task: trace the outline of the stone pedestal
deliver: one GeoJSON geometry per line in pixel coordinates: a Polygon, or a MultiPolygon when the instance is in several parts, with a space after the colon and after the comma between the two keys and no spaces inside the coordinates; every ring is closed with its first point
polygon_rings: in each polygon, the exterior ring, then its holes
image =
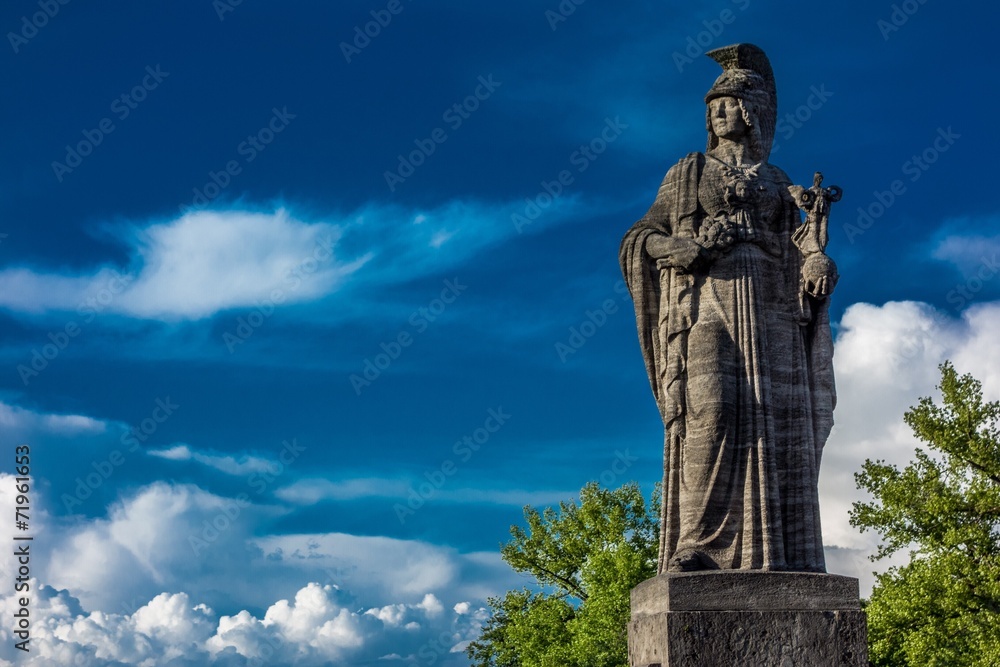
{"type": "Polygon", "coordinates": [[[658,575],[636,586],[631,593],[631,619],[628,629],[629,662],[632,667],[868,667],[866,616],[860,609],[858,580],[838,575],[803,573],[748,571],[712,571],[658,575]]]}

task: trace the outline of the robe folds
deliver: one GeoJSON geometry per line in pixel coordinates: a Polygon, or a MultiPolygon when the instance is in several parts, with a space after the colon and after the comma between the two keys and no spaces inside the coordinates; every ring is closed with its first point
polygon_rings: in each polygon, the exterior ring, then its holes
{"type": "Polygon", "coordinates": [[[664,425],[664,473],[658,572],[676,569],[675,558],[694,553],[704,568],[806,571],[825,572],[817,489],[821,452],[832,427],[835,395],[827,301],[803,293],[801,277],[802,254],[791,237],[801,225],[800,212],[787,192],[788,178],[780,169],[766,163],[747,174],[703,154],[693,152],[669,170],[648,213],[627,232],[620,249],[621,268],[634,302],[640,344],[651,387],[664,425]],[[696,240],[719,215],[742,224],[741,237],[707,264],[688,269],[659,265],[646,251],[646,242],[656,234],[696,240]],[[737,188],[731,172],[741,175],[737,188]]]}

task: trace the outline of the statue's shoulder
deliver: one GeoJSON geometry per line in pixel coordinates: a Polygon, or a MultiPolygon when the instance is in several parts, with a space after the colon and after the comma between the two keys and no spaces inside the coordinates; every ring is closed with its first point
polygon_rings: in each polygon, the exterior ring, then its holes
{"type": "Polygon", "coordinates": [[[784,185],[791,185],[792,181],[784,171],[779,167],[770,163],[766,163],[766,172],[769,179],[776,183],[784,185]]]}
{"type": "Polygon", "coordinates": [[[704,164],[706,158],[704,153],[698,152],[692,152],[681,158],[675,166],[683,166],[688,168],[693,167],[699,167],[704,164]]]}
{"type": "Polygon", "coordinates": [[[665,180],[685,180],[692,177],[697,178],[701,171],[705,162],[705,154],[698,152],[694,152],[688,154],[672,166],[668,171],[665,180]]]}

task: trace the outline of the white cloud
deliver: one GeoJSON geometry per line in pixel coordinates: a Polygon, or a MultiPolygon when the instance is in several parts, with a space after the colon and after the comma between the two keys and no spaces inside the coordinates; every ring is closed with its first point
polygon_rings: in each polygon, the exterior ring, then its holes
{"type": "Polygon", "coordinates": [[[294,604],[281,599],[266,611],[263,626],[276,626],[287,640],[299,645],[305,644],[321,650],[323,654],[332,657],[340,657],[339,653],[345,649],[354,649],[363,645],[365,632],[360,616],[341,607],[329,593],[333,590],[331,586],[322,587],[315,583],[311,583],[296,593],[294,604]]]}
{"type": "Polygon", "coordinates": [[[451,488],[447,482],[441,486],[436,486],[421,477],[411,481],[395,478],[360,478],[336,481],[317,478],[307,478],[298,480],[276,491],[275,496],[288,502],[300,505],[309,505],[324,501],[366,498],[393,498],[404,502],[414,498],[428,502],[477,503],[508,505],[521,507],[527,504],[540,505],[557,503],[577,494],[578,490],[559,491],[555,490],[530,491],[515,489],[451,488]]]}
{"type": "Polygon", "coordinates": [[[873,582],[872,570],[884,571],[891,563],[905,562],[905,554],[891,562],[870,563],[865,558],[875,550],[879,537],[871,532],[862,534],[848,524],[851,503],[866,499],[856,488],[854,476],[866,458],[879,459],[904,467],[913,457],[913,449],[921,445],[903,422],[903,414],[923,396],[940,396],[935,388],[940,378],[938,365],[949,358],[960,373],[970,373],[983,382],[986,397],[1000,397],[1000,342],[995,333],[1000,330],[1000,302],[984,303],[967,310],[957,319],[919,302],[892,302],[879,306],[861,303],[848,307],[841,321],[834,354],[838,399],[834,429],[824,451],[820,480],[822,522],[830,570],[861,578],[863,596],[867,595],[873,582]]]}
{"type": "Polygon", "coordinates": [[[309,505],[328,500],[343,500],[374,497],[404,497],[410,488],[405,481],[396,479],[370,478],[359,478],[335,481],[319,478],[306,478],[292,483],[275,491],[275,496],[288,502],[300,505],[309,505]]]}
{"type": "Polygon", "coordinates": [[[194,450],[182,443],[166,449],[148,451],[148,455],[175,461],[185,461],[192,460],[230,475],[239,476],[249,475],[256,472],[267,473],[275,473],[279,468],[279,462],[244,454],[238,461],[235,456],[228,455],[208,454],[194,450]]]}
{"type": "MultiPolygon", "coordinates": [[[[177,219],[110,231],[115,240],[126,245],[130,258],[128,267],[104,265],[74,276],[22,266],[0,270],[0,306],[16,314],[75,313],[85,324],[101,313],[114,313],[132,318],[171,321],[200,319],[228,309],[310,302],[330,295],[352,281],[381,284],[407,280],[447,269],[483,248],[518,234],[509,215],[523,207],[523,202],[496,205],[473,202],[454,201],[430,210],[416,212],[385,204],[371,204],[350,215],[332,216],[332,221],[304,222],[282,208],[270,213],[236,210],[189,211],[177,219]]],[[[579,209],[574,198],[565,197],[552,204],[535,227],[539,228],[567,220],[579,209]]]]}
{"type": "Polygon", "coordinates": [[[436,617],[443,613],[444,607],[434,594],[428,592],[417,606],[417,608],[424,610],[429,617],[436,617]]]}
{"type": "MultiPolygon", "coordinates": [[[[47,622],[38,617],[39,638],[51,637],[50,664],[89,655],[82,664],[104,665],[117,656],[137,656],[169,647],[180,660],[208,650],[220,664],[231,655],[254,656],[278,646],[297,646],[305,627],[315,630],[303,655],[414,656],[436,633],[449,632],[457,617],[476,616],[474,601],[516,585],[495,553],[465,553],[417,541],[339,534],[258,535],[266,519],[283,510],[250,502],[243,506],[193,486],[159,483],[128,492],[99,519],[72,518],[72,523],[56,523],[44,513],[38,514],[39,577],[54,588],[44,595],[47,622]],[[215,618],[213,610],[236,603],[235,609],[267,610],[260,618],[247,611],[215,618]],[[206,549],[195,553],[190,538],[206,539],[206,549]],[[174,626],[157,621],[169,615],[178,620],[174,626]]],[[[946,359],[980,379],[989,398],[1000,396],[1000,303],[980,303],[955,318],[919,302],[893,302],[882,305],[856,304],[847,309],[839,326],[835,359],[839,400],[834,431],[825,451],[820,482],[824,531],[830,570],[861,577],[863,596],[870,590],[872,569],[884,570],[888,563],[870,563],[864,558],[874,551],[877,535],[859,533],[847,523],[850,504],[862,499],[852,479],[866,457],[906,465],[918,445],[902,421],[902,414],[922,396],[936,395],[937,365],[946,359]]],[[[102,434],[111,423],[76,415],[47,415],[0,403],[0,420],[16,437],[29,432],[69,433],[86,437],[102,434]]],[[[369,479],[330,483],[308,479],[276,491],[278,497],[293,503],[385,495],[387,480],[369,479]]],[[[222,467],[248,464],[246,459],[217,462],[207,454],[175,448],[158,452],[166,458],[203,456],[222,467]]],[[[0,475],[0,510],[11,505],[9,476],[0,475]]],[[[444,488],[440,498],[455,499],[474,490],[444,488]]],[[[439,654],[443,655],[468,639],[462,633],[439,654]]],[[[478,491],[478,498],[509,499],[492,491],[478,491]]],[[[392,493],[406,493],[410,483],[397,481],[392,493]]],[[[554,491],[557,501],[574,494],[554,491]]],[[[0,563],[9,570],[9,556],[0,563]]]]}
{"type": "MultiPolygon", "coordinates": [[[[108,508],[106,517],[88,520],[78,517],[60,531],[59,539],[50,542],[50,552],[42,562],[48,566],[44,580],[50,585],[70,590],[89,607],[118,608],[124,600],[148,599],[164,589],[195,583],[211,591],[218,591],[223,580],[246,567],[252,556],[247,550],[247,540],[258,523],[278,513],[279,509],[253,504],[245,499],[219,497],[192,485],[177,485],[158,482],[129,493],[108,508]]],[[[239,595],[253,583],[239,581],[228,594],[239,595]]],[[[222,599],[217,593],[209,603],[222,599]]]]}
{"type": "Polygon", "coordinates": [[[7,269],[0,273],[0,305],[17,312],[75,311],[82,316],[92,312],[114,312],[140,318],[159,319],[198,319],[228,308],[251,305],[278,290],[287,302],[310,300],[326,293],[366,261],[364,255],[346,263],[336,260],[335,247],[342,234],[340,227],[326,223],[307,224],[291,217],[285,210],[269,214],[240,211],[192,211],[175,220],[128,231],[122,240],[129,243],[133,266],[121,274],[111,267],[100,267],[88,275],[69,276],[31,271],[25,268],[7,269]]]}
{"type": "Polygon", "coordinates": [[[340,533],[322,534],[274,535],[258,538],[254,541],[263,551],[266,556],[283,563],[288,568],[314,572],[319,569],[338,574],[351,583],[351,590],[359,589],[355,582],[362,582],[378,597],[422,596],[428,591],[460,588],[469,582],[461,581],[459,576],[464,568],[461,556],[454,550],[421,542],[383,537],[358,536],[340,533]]]}
{"type": "Polygon", "coordinates": [[[19,439],[26,433],[44,433],[61,436],[88,435],[104,433],[108,426],[107,422],[81,415],[67,414],[41,413],[23,408],[0,401],[0,425],[9,430],[8,435],[19,439]]]}
{"type": "MultiPolygon", "coordinates": [[[[206,605],[195,603],[189,593],[160,593],[130,614],[87,609],[66,590],[56,590],[31,579],[31,650],[26,654],[14,648],[14,636],[6,623],[0,629],[0,663],[40,667],[53,665],[171,667],[191,667],[209,665],[287,665],[291,667],[368,664],[392,649],[399,656],[427,658],[434,653],[437,665],[456,667],[465,663],[447,658],[474,639],[484,619],[482,612],[469,616],[426,610],[423,605],[392,605],[405,610],[410,621],[404,625],[382,618],[381,609],[350,609],[337,587],[310,582],[299,588],[291,601],[283,599],[269,605],[261,619],[245,609],[233,615],[218,615],[206,605]]],[[[16,595],[0,596],[0,610],[6,616],[17,611],[16,595]]]]}
{"type": "MultiPolygon", "coordinates": [[[[476,636],[485,617],[466,602],[514,585],[513,577],[495,554],[467,554],[417,541],[336,534],[253,536],[275,510],[250,503],[240,504],[190,485],[156,483],[127,493],[100,518],[53,519],[41,513],[33,527],[37,538],[33,545],[32,614],[32,651],[27,657],[14,649],[10,626],[0,627],[0,664],[7,660],[33,667],[62,664],[104,667],[123,665],[164,666],[275,664],[303,667],[365,664],[393,652],[412,662],[418,656],[436,655],[436,665],[455,667],[466,664],[455,650],[476,636]],[[188,540],[194,535],[209,539],[204,551],[195,553],[188,540]],[[213,610],[235,607],[236,611],[220,614],[213,610]]],[[[13,507],[12,477],[0,472],[0,511],[13,507]]],[[[0,613],[14,612],[15,595],[0,594],[0,613]]],[[[4,579],[10,580],[10,555],[2,559],[4,579]]]]}
{"type": "MultiPolygon", "coordinates": [[[[998,271],[998,255],[1000,255],[1000,236],[989,237],[981,235],[959,234],[951,234],[938,241],[932,253],[934,258],[951,263],[966,275],[974,275],[984,266],[989,272],[991,277],[996,275],[998,271]]],[[[996,228],[998,218],[991,218],[985,228],[996,228]]]]}
{"type": "MultiPolygon", "coordinates": [[[[25,661],[11,650],[9,628],[0,628],[0,657],[28,665],[75,664],[103,666],[115,664],[169,665],[245,664],[245,658],[260,658],[259,664],[317,665],[362,664],[391,652],[406,657],[429,651],[442,655],[439,665],[463,665],[444,660],[455,646],[474,637],[484,617],[468,613],[468,600],[478,600],[514,585],[514,577],[495,554],[464,553],[418,541],[338,534],[253,535],[281,510],[217,496],[192,485],[157,483],[125,493],[100,519],[38,517],[32,588],[39,600],[31,610],[37,650],[25,661]],[[192,549],[191,537],[207,540],[198,550],[192,549]]],[[[0,473],[0,510],[12,507],[10,476],[0,473]]],[[[3,558],[4,575],[9,581],[10,556],[3,558]]],[[[14,602],[0,598],[0,612],[14,602]]]]}
{"type": "Polygon", "coordinates": [[[161,593],[131,616],[136,631],[152,638],[174,645],[190,642],[199,643],[204,641],[214,634],[215,625],[211,620],[214,615],[212,610],[202,603],[193,607],[186,593],[175,594],[161,593]]]}

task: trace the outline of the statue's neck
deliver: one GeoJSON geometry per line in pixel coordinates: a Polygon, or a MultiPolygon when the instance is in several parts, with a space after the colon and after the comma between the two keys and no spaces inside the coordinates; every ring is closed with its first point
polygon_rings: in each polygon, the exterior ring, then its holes
{"type": "Polygon", "coordinates": [[[709,152],[713,156],[722,161],[735,166],[753,164],[757,161],[752,160],[748,139],[745,137],[738,141],[734,141],[729,139],[719,138],[719,144],[709,152]]]}

